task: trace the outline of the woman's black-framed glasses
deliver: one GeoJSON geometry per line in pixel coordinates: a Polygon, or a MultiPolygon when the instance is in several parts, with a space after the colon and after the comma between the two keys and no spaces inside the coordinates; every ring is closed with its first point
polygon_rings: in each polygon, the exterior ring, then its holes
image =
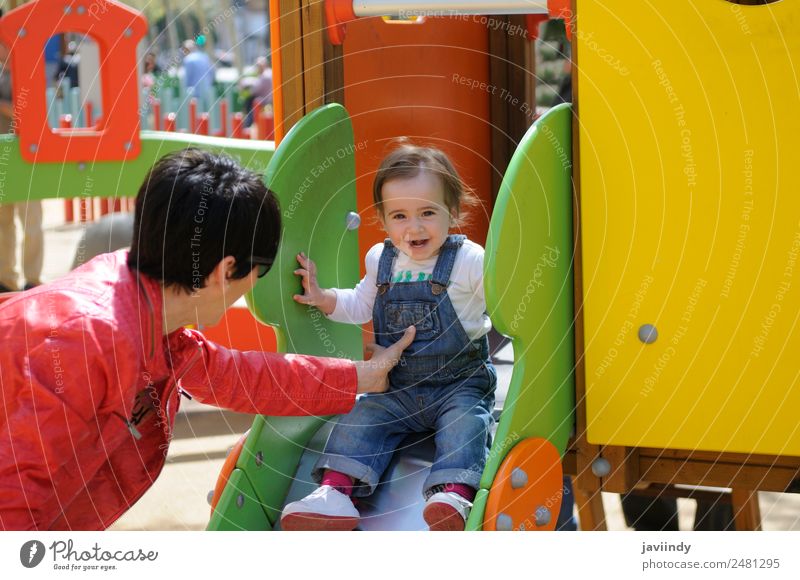
{"type": "Polygon", "coordinates": [[[253,256],[250,258],[251,270],[253,266],[258,268],[257,275],[258,278],[262,278],[268,273],[271,268],[273,264],[273,260],[256,256],[253,256]]]}

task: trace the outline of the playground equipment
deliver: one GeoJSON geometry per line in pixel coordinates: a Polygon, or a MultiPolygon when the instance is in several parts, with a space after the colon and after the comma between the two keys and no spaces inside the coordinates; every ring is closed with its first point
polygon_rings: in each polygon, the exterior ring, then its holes
{"type": "MultiPolygon", "coordinates": [[[[331,322],[290,300],[297,287],[294,256],[301,249],[318,260],[320,283],[339,286],[354,284],[363,253],[382,236],[373,225],[358,226],[357,213],[369,216],[371,175],[392,136],[407,135],[445,149],[493,214],[477,216],[467,233],[486,244],[486,296],[494,327],[512,338],[515,360],[512,381],[467,529],[552,530],[560,501],[561,471],[573,475],[583,529],[605,528],[599,491],[627,492],[646,483],[657,493],[684,494],[681,484],[732,488],[730,493],[704,492],[733,505],[737,529],[759,529],[757,491],[799,491],[798,366],[792,359],[800,297],[794,279],[799,243],[791,140],[797,132],[798,93],[786,90],[800,46],[791,26],[800,16],[796,1],[747,6],[725,0],[686,0],[643,3],[548,2],[551,15],[563,17],[573,40],[575,107],[558,106],[534,123],[530,19],[520,16],[453,18],[432,16],[437,4],[397,3],[397,12],[427,11],[426,17],[402,22],[360,17],[343,3],[271,0],[277,151],[271,143],[164,132],[133,131],[107,114],[101,127],[84,134],[96,144],[76,146],[80,130],[50,129],[45,152],[29,148],[46,122],[44,112],[25,118],[26,132],[0,138],[10,161],[5,190],[19,199],[81,194],[129,195],[158,156],[190,144],[233,152],[247,166],[260,171],[280,197],[287,228],[276,266],[247,299],[256,318],[275,327],[280,351],[360,357],[360,331],[331,322]],[[103,144],[114,150],[103,159],[83,154],[103,144]],[[326,36],[333,26],[342,44],[334,45],[326,36]],[[130,140],[131,150],[117,147],[121,134],[130,140]]],[[[257,417],[226,463],[214,494],[210,529],[274,529],[282,506],[309,491],[308,470],[326,437],[330,419],[257,417]]],[[[419,489],[428,458],[425,441],[410,441],[388,469],[385,488],[363,509],[365,529],[421,528],[419,489]]],[[[75,2],[37,0],[0,19],[0,36],[11,47],[16,97],[36,64],[15,53],[23,10],[64,9],[75,2]]],[[[104,17],[132,24],[138,16],[110,1],[104,17]]],[[[29,100],[29,110],[44,109],[44,97],[29,100]]],[[[123,111],[138,119],[135,106],[122,99],[123,111]]]]}
{"type": "MultiPolygon", "coordinates": [[[[788,415],[797,404],[796,368],[784,353],[795,342],[793,314],[775,322],[779,312],[797,312],[796,294],[790,294],[796,252],[789,137],[798,100],[779,88],[793,75],[790,64],[800,47],[788,30],[799,9],[788,2],[747,6],[720,0],[605,6],[580,0],[556,7],[574,43],[577,119],[573,132],[552,126],[563,110],[542,119],[520,143],[496,199],[487,241],[487,298],[495,327],[515,338],[515,375],[492,452],[493,460],[508,462],[503,473],[488,466],[468,528],[536,528],[537,502],[524,501],[526,520],[498,516],[515,503],[493,487],[518,468],[528,474],[549,474],[549,459],[540,459],[514,436],[544,435],[561,452],[559,427],[572,428],[572,411],[529,399],[531,393],[556,396],[572,375],[561,373],[535,385],[520,367],[532,364],[545,371],[558,346],[571,345],[574,323],[575,433],[563,458],[564,471],[573,474],[583,529],[605,528],[599,491],[627,492],[648,482],[652,494],[691,495],[685,484],[733,488],[731,492],[702,492],[715,501],[732,502],[737,529],[759,529],[757,490],[796,491],[800,465],[797,421],[788,415]],[[520,344],[521,326],[530,322],[519,310],[525,299],[554,315],[559,294],[539,295],[538,272],[549,273],[541,264],[513,264],[520,244],[498,245],[494,235],[517,233],[507,212],[513,206],[526,231],[570,232],[571,219],[547,206],[525,214],[520,203],[543,194],[529,183],[556,190],[544,176],[561,168],[571,174],[575,188],[575,243],[552,245],[573,267],[550,281],[558,288],[574,288],[575,312],[565,327],[533,321],[537,341],[550,327],[558,333],[547,349],[526,351],[520,344]],[[768,199],[755,219],[752,175],[754,158],[762,159],[761,187],[768,199]],[[746,230],[745,243],[768,247],[767,257],[743,250],[741,232],[746,230]],[[519,159],[527,159],[526,179],[514,180],[519,159]],[[496,283],[505,290],[506,312],[493,294],[496,283]],[[496,263],[497,248],[517,248],[496,263]],[[536,140],[545,151],[525,151],[536,140]],[[485,512],[494,495],[500,507],[485,512]],[[770,102],[772,123],[763,123],[770,102]],[[709,287],[721,294],[712,302],[709,287]],[[718,257],[723,242],[730,252],[718,257]],[[763,346],[774,339],[775,351],[763,346]]],[[[427,18],[403,26],[378,19],[359,19],[350,2],[327,2],[328,32],[341,49],[326,41],[321,17],[305,2],[273,2],[273,29],[282,91],[275,109],[299,113],[278,115],[278,135],[328,97],[344,102],[353,119],[356,143],[396,134],[428,135],[438,144],[444,131],[464,129],[460,122],[438,123],[431,116],[473,110],[477,101],[439,84],[428,62],[439,58],[450,63],[449,85],[465,83],[476,93],[526,94],[494,57],[499,56],[531,73],[530,62],[509,37],[501,48],[489,32],[489,46],[450,42],[450,53],[428,36],[471,24],[476,20],[435,18],[438,3],[396,3],[378,12],[410,17],[416,9],[427,18]],[[490,55],[490,79],[464,70],[457,49],[490,55]],[[414,50],[415,34],[428,43],[425,61],[414,50]],[[418,77],[428,84],[422,98],[413,93],[418,77]],[[361,92],[351,86],[370,84],[370,105],[361,92]],[[376,100],[392,110],[388,116],[375,109],[376,100]],[[294,15],[299,6],[310,13],[301,20],[294,15]],[[431,101],[446,93],[447,107],[431,101]]],[[[271,528],[282,504],[308,492],[308,458],[284,462],[279,469],[262,466],[279,430],[254,428],[239,454],[233,453],[224,472],[267,486],[266,473],[295,482],[287,493],[253,502],[233,484],[226,486],[213,513],[210,528],[240,528],[242,505],[261,505],[260,529],[271,528]]],[[[521,122],[502,113],[526,113],[524,100],[491,101],[476,115],[514,134],[521,122]]],[[[386,481],[409,480],[420,459],[413,447],[391,467],[386,481]]],[[[375,514],[414,506],[413,494],[402,507],[379,499],[365,511],[365,526],[392,526],[375,514]]],[[[308,445],[310,456],[324,444],[325,430],[315,436],[312,429],[290,445],[296,454],[308,445]]],[[[378,156],[368,152],[356,157],[359,175],[369,174],[378,156]]],[[[488,157],[503,167],[501,142],[494,134],[488,157]]],[[[543,255],[542,239],[524,245],[536,257],[543,255]]],[[[473,182],[482,179],[475,163],[463,163],[473,182]]],[[[358,206],[369,206],[361,181],[357,178],[358,206]]],[[[513,19],[496,18],[491,24],[510,31],[513,19]]],[[[421,523],[410,516],[393,524],[412,527],[421,523]]],[[[473,145],[468,135],[453,140],[473,145]]]]}

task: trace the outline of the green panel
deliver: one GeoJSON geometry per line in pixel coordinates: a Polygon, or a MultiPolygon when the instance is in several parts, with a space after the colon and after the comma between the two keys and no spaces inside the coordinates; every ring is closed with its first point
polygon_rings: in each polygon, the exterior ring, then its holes
{"type": "Polygon", "coordinates": [[[234,469],[206,529],[213,531],[270,530],[272,529],[269,522],[254,493],[253,488],[242,470],[234,469]]]}
{"type": "MultiPolygon", "coordinates": [[[[352,125],[344,108],[339,105],[327,105],[307,115],[287,134],[266,169],[266,183],[278,196],[281,203],[283,226],[281,245],[274,267],[247,297],[248,305],[259,320],[275,327],[279,351],[360,359],[362,355],[362,336],[360,327],[331,322],[315,309],[294,303],[291,295],[302,292],[300,280],[293,272],[298,266],[296,254],[302,250],[317,263],[319,284],[324,287],[354,287],[359,278],[358,245],[357,230],[346,229],[347,213],[356,211],[355,168],[352,125]]],[[[276,523],[305,447],[327,418],[321,417],[256,417],[237,465],[251,480],[271,526],[276,523]]]]}
{"type": "Polygon", "coordinates": [[[486,489],[479,489],[476,494],[475,498],[473,502],[473,506],[468,517],[465,527],[465,531],[482,531],[485,511],[489,493],[486,489]]]}
{"type": "Polygon", "coordinates": [[[0,135],[0,191],[4,194],[3,203],[41,199],[83,197],[131,197],[136,195],[141,184],[152,165],[165,154],[190,146],[218,152],[224,152],[235,158],[244,166],[260,174],[264,172],[274,152],[274,142],[213,137],[179,133],[143,131],[141,135],[141,153],[136,159],[124,162],[120,161],[51,163],[28,163],[22,159],[17,138],[13,135],[0,135]]]}
{"type": "Polygon", "coordinates": [[[336,103],[315,110],[298,122],[286,136],[272,158],[266,171],[266,184],[280,196],[283,222],[282,239],[275,266],[247,297],[248,303],[256,318],[275,327],[280,351],[355,359],[362,359],[361,329],[357,326],[331,322],[316,309],[296,303],[291,296],[302,291],[300,278],[293,273],[299,266],[295,257],[301,250],[317,263],[319,284],[323,287],[354,287],[359,279],[358,232],[346,228],[348,212],[357,212],[355,181],[355,154],[352,125],[345,109],[336,103]]]}
{"type": "Polygon", "coordinates": [[[542,437],[551,441],[563,455],[573,425],[574,403],[573,262],[572,214],[571,107],[565,104],[552,109],[529,129],[514,154],[502,183],[494,208],[487,239],[485,270],[485,284],[487,307],[495,329],[512,338],[515,363],[505,405],[481,484],[483,488],[489,489],[500,464],[516,441],[529,437],[542,437]]]}
{"type": "Polygon", "coordinates": [[[271,417],[257,416],[254,422],[236,467],[244,472],[252,483],[272,528],[277,522],[286,496],[291,485],[301,458],[310,440],[326,421],[326,417],[271,417]]]}

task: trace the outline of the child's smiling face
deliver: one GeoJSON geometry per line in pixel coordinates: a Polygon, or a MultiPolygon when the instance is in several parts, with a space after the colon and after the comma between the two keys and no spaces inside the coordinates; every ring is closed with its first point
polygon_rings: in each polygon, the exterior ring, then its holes
{"type": "Polygon", "coordinates": [[[451,211],[446,207],[444,189],[441,179],[426,171],[421,171],[417,176],[407,179],[393,179],[384,183],[381,191],[382,203],[382,222],[389,237],[395,246],[416,261],[420,261],[436,256],[446,240],[451,222],[451,211]]]}

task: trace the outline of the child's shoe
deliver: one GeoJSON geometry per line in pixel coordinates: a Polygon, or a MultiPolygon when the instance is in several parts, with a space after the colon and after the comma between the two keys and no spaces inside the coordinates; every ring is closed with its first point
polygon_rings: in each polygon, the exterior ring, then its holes
{"type": "Polygon", "coordinates": [[[431,531],[463,531],[468,516],[473,504],[456,492],[437,492],[426,501],[423,516],[431,531]]]}
{"type": "Polygon", "coordinates": [[[360,515],[347,495],[328,485],[323,485],[307,496],[300,500],[290,503],[284,508],[281,518],[281,526],[283,530],[292,531],[351,531],[359,524],[360,515]]]}

